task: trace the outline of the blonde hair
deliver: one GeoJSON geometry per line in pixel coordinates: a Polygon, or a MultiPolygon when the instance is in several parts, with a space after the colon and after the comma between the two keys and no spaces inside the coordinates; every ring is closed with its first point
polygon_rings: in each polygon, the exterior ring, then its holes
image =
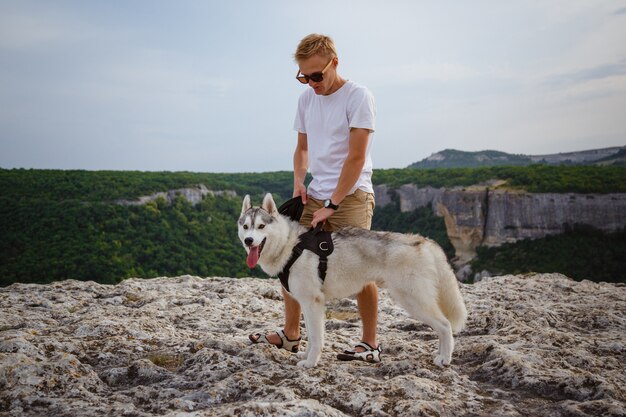
{"type": "Polygon", "coordinates": [[[337,54],[333,40],[329,36],[313,33],[303,38],[298,45],[294,57],[295,61],[298,62],[309,58],[315,55],[325,56],[329,58],[337,56],[337,54]]]}

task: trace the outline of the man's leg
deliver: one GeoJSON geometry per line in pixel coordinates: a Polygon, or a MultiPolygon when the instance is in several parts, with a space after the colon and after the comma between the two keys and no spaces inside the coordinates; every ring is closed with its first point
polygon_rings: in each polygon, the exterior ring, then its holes
{"type": "MultiPolygon", "coordinates": [[[[283,330],[287,338],[291,340],[297,340],[300,336],[300,326],[301,308],[298,302],[281,286],[284,301],[285,311],[285,322],[283,330]]],[[[280,344],[281,341],[279,336],[276,333],[272,332],[266,335],[267,340],[272,344],[280,344]]]]}
{"type": "MultiPolygon", "coordinates": [[[[357,189],[355,193],[348,196],[342,202],[339,209],[328,221],[334,230],[347,225],[370,229],[375,204],[373,195],[357,189]]],[[[356,296],[359,313],[362,321],[362,341],[373,347],[378,347],[377,338],[378,290],[375,283],[370,283],[356,296]]],[[[361,347],[354,347],[357,353],[365,350],[361,347]]]]}
{"type": "Polygon", "coordinates": [[[284,330],[285,334],[290,340],[294,340],[300,337],[300,326],[301,308],[298,302],[282,287],[281,288],[284,297],[285,311],[285,323],[284,330]]]}
{"type": "MultiPolygon", "coordinates": [[[[377,325],[378,301],[378,290],[375,283],[370,283],[356,296],[359,313],[362,321],[362,341],[373,347],[377,347],[376,333],[377,325]]],[[[363,351],[363,348],[357,348],[357,351],[363,351]]]]}

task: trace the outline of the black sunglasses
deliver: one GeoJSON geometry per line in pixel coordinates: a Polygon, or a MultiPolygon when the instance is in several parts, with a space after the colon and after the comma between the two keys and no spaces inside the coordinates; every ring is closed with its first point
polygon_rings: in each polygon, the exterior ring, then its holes
{"type": "Polygon", "coordinates": [[[320,82],[324,80],[323,75],[329,67],[335,58],[333,57],[326,66],[321,72],[316,72],[309,75],[305,75],[305,74],[300,75],[300,70],[298,70],[297,74],[296,79],[303,84],[308,84],[310,79],[314,82],[320,82]]]}

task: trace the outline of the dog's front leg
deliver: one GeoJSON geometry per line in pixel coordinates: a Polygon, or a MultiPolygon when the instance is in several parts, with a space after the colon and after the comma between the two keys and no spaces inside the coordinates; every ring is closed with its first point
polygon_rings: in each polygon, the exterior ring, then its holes
{"type": "Polygon", "coordinates": [[[320,357],[324,342],[324,301],[316,297],[312,299],[308,299],[304,302],[300,302],[305,319],[305,323],[307,327],[307,337],[308,341],[305,355],[306,359],[298,362],[298,366],[310,368],[316,366],[320,357]]]}
{"type": "MultiPolygon", "coordinates": [[[[305,350],[297,352],[296,355],[299,359],[306,359],[308,356],[310,344],[311,343],[307,342],[311,339],[308,336],[304,338],[307,340],[307,341],[305,350]]],[[[304,325],[307,330],[311,328],[309,324],[309,314],[307,314],[303,313],[304,325]]],[[[301,307],[302,307],[303,303],[300,301],[298,301],[301,307]]]]}

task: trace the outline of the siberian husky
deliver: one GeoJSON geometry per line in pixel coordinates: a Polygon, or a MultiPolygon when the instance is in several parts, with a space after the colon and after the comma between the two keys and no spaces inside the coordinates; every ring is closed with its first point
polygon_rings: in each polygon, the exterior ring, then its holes
{"type": "MultiPolygon", "coordinates": [[[[323,282],[318,275],[318,256],[306,249],[291,267],[288,280],[290,294],[299,302],[303,311],[308,338],[307,351],[298,353],[298,366],[313,367],[318,364],[324,341],[324,309],[326,299],[343,298],[359,293],[367,283],[376,282],[380,287],[387,288],[392,298],[407,310],[412,317],[432,327],[439,337],[439,350],[433,362],[439,366],[450,364],[454,345],[453,333],[463,329],[467,316],[467,311],[456,279],[442,249],[432,240],[416,235],[372,231],[349,227],[331,233],[335,251],[328,256],[327,273],[323,282]]],[[[261,207],[252,207],[249,195],[245,196],[238,224],[238,235],[247,253],[247,264],[251,269],[258,263],[267,275],[274,276],[280,273],[292,255],[292,250],[299,241],[299,236],[309,230],[279,213],[272,196],[268,193],[264,199],[261,207]]]]}

